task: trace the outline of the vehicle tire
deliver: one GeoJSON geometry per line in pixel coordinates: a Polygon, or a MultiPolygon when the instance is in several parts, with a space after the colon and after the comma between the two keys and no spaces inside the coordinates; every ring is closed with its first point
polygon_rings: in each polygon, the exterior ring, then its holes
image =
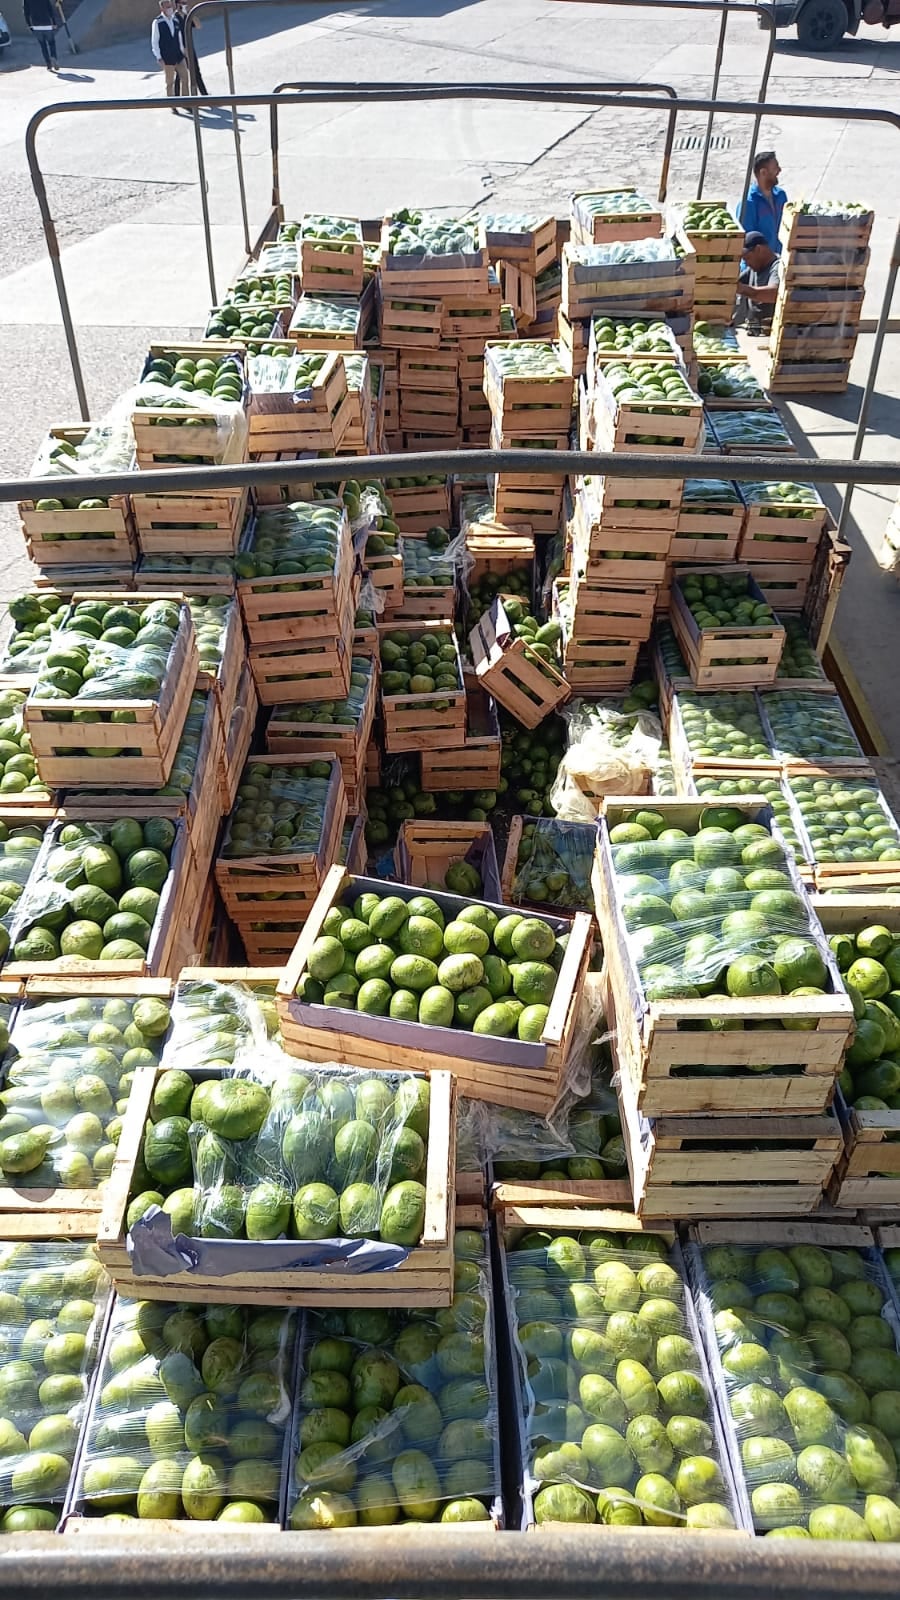
{"type": "Polygon", "coordinates": [[[797,22],[797,33],[799,44],[810,51],[821,52],[835,49],[848,27],[848,14],[843,0],[808,0],[797,22]]]}

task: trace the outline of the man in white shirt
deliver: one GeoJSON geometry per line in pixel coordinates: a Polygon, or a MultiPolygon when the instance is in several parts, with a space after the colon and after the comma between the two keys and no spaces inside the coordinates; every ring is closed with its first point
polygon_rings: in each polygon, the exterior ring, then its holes
{"type": "MultiPolygon", "coordinates": [[[[185,62],[183,43],[183,23],[175,11],[174,0],[159,0],[161,14],[153,20],[151,32],[151,48],[156,59],[163,68],[167,95],[173,97],[180,93],[179,72],[185,62]]],[[[177,108],[172,107],[173,113],[177,115],[177,108]]]]}

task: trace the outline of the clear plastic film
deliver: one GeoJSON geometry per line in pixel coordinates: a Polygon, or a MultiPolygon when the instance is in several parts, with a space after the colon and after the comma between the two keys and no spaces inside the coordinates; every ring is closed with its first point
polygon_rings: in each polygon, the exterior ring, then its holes
{"type": "Polygon", "coordinates": [[[593,347],[602,358],[621,355],[635,356],[668,354],[676,361],[682,361],[682,354],[667,321],[649,315],[645,318],[629,318],[595,315],[592,319],[591,341],[593,347]]]}
{"type": "Polygon", "coordinates": [[[882,542],[877,556],[878,564],[883,570],[894,573],[900,572],[900,498],[899,496],[886,524],[882,542]]]}
{"type": "Polygon", "coordinates": [[[101,1368],[70,1512],[77,1516],[148,1520],[277,1524],[280,1519],[282,1478],[291,1407],[291,1390],[298,1312],[276,1308],[117,1300],[103,1345],[101,1368]]]}
{"type": "MultiPolygon", "coordinates": [[[[97,700],[107,699],[154,700],[160,694],[181,623],[182,601],[174,593],[171,599],[142,602],[138,596],[125,596],[119,602],[85,597],[62,613],[39,671],[33,694],[40,701],[97,700]]],[[[78,711],[79,722],[112,721],[127,725],[135,715],[126,711],[102,712],[78,711]]],[[[108,748],[99,753],[109,757],[117,752],[108,748]]],[[[123,746],[127,745],[127,733],[123,731],[123,746]]],[[[61,705],[60,720],[66,719],[61,705]]]]}
{"type": "MultiPolygon", "coordinates": [[[[420,1243],[423,1228],[430,1091],[428,1080],[413,1074],[367,1074],[351,1067],[301,1065],[271,1043],[239,1046],[232,1063],[187,1074],[182,1067],[173,1068],[157,1091],[144,1136],[142,1157],[151,1188],[133,1199],[128,1226],[135,1231],[152,1202],[168,1213],[172,1232],[202,1239],[258,1242],[290,1238],[305,1242],[369,1239],[407,1249],[420,1243]]],[[[166,1062],[180,1059],[170,1046],[166,1062]]]]}
{"type": "Polygon", "coordinates": [[[0,654],[0,671],[5,676],[33,676],[49,649],[55,620],[68,604],[65,598],[51,590],[30,591],[17,595],[8,603],[7,614],[13,626],[0,654]]]}
{"type": "Polygon", "coordinates": [[[513,904],[530,903],[562,910],[594,912],[591,878],[596,836],[593,824],[574,822],[561,818],[525,818],[518,846],[511,892],[513,904]]]}
{"type": "Polygon", "coordinates": [[[272,708],[270,722],[285,723],[292,722],[305,725],[318,724],[328,727],[358,727],[364,706],[368,698],[370,682],[374,668],[372,658],[365,656],[354,656],[351,661],[351,687],[347,696],[339,699],[279,705],[272,708]]]}
{"type": "Polygon", "coordinates": [[[286,856],[317,852],[322,844],[331,800],[334,796],[332,780],[337,764],[327,757],[313,758],[293,765],[274,765],[262,759],[251,758],[244,770],[236,802],[228,821],[219,854],[226,859],[237,860],[265,855],[286,856]]]}
{"type": "MultiPolygon", "coordinates": [[[[618,916],[624,926],[626,942],[648,1001],[718,995],[746,1002],[799,993],[807,998],[810,1015],[815,1016],[815,997],[841,991],[838,970],[781,839],[773,833],[765,809],[723,805],[701,810],[672,830],[650,803],[616,811],[608,832],[618,916]]],[[[764,1018],[767,1028],[783,1026],[772,1016],[764,1018]]],[[[741,1018],[731,1017],[728,1024],[747,1025],[741,1018]]]]}
{"type": "Polygon", "coordinates": [[[699,358],[722,357],[727,363],[739,357],[742,352],[736,335],[730,326],[722,324],[712,324],[704,320],[697,320],[694,325],[693,340],[695,356],[699,358]]]}
{"type": "Polygon", "coordinates": [[[508,1305],[524,1400],[522,1480],[533,1522],[641,1526],[714,1530],[734,1528],[738,1520],[698,1331],[678,1249],[652,1233],[630,1235],[586,1231],[570,1233],[524,1232],[505,1253],[508,1305]]]}
{"type": "Polygon", "coordinates": [[[384,592],[376,588],[368,573],[364,573],[360,589],[354,625],[356,630],[375,627],[385,608],[385,599],[384,592]]]}
{"type": "Polygon", "coordinates": [[[19,823],[0,823],[0,916],[0,948],[8,952],[11,940],[11,932],[17,918],[19,905],[25,894],[29,881],[33,875],[47,825],[45,821],[29,823],[24,815],[19,823]]]}
{"type": "Polygon", "coordinates": [[[760,771],[758,775],[748,776],[705,775],[701,773],[694,777],[693,786],[698,797],[707,800],[715,799],[725,801],[743,799],[750,796],[761,796],[771,808],[779,829],[796,860],[803,860],[807,852],[798,832],[796,816],[780,778],[773,773],[760,771]]]}
{"type": "Polygon", "coordinates": [[[300,1381],[288,1505],[288,1526],[296,1531],[408,1523],[489,1521],[500,1493],[499,1424],[490,1269],[486,1235],[458,1228],[455,1237],[455,1291],[450,1307],[407,1312],[370,1309],[310,1312],[300,1364],[300,1381]]]}
{"type": "Polygon", "coordinates": [[[243,356],[225,355],[217,359],[215,372],[208,372],[209,382],[194,382],[199,372],[197,363],[172,362],[151,359],[140,382],[130,396],[132,413],[144,409],[172,412],[171,424],[156,416],[153,423],[162,430],[166,425],[181,426],[186,420],[185,413],[202,416],[205,426],[212,420],[217,434],[216,455],[234,455],[236,449],[243,450],[248,426],[244,406],[244,373],[243,356]]]}
{"type": "Polygon", "coordinates": [[[264,410],[266,396],[278,397],[280,402],[287,395],[292,396],[296,404],[311,398],[311,385],[328,359],[328,352],[296,352],[289,355],[254,355],[247,358],[247,374],[254,410],[264,410]]]}
{"type": "MultiPolygon", "coordinates": [[[[277,1015],[270,999],[251,987],[237,982],[221,982],[212,978],[179,979],[171,1012],[171,1023],[161,1064],[164,1073],[186,1074],[205,1068],[226,1069],[232,1066],[237,1058],[264,1052],[268,1038],[277,1029],[277,1015]]],[[[187,1088],[180,1077],[163,1083],[156,1100],[161,1113],[167,1102],[168,1092],[187,1088]]]]}
{"type": "Polygon", "coordinates": [[[156,998],[88,996],[26,1005],[16,1013],[3,1065],[2,1116],[0,1123],[0,1170],[8,1188],[59,1190],[62,1202],[67,1189],[97,1189],[109,1177],[135,1072],[141,1067],[156,1066],[169,1020],[168,1005],[156,998]]]}
{"type": "Polygon", "coordinates": [[[599,244],[568,244],[567,251],[569,261],[577,265],[617,265],[672,261],[679,258],[672,239],[666,238],[647,238],[636,241],[599,244]]]}
{"type": "Polygon", "coordinates": [[[710,414],[708,421],[716,440],[726,451],[729,447],[747,450],[756,446],[763,454],[766,448],[793,452],[795,448],[778,411],[754,410],[716,411],[710,414]]]}
{"type": "Polygon", "coordinates": [[[571,822],[589,823],[597,817],[602,795],[640,793],[655,768],[662,739],[662,729],[658,718],[647,709],[623,711],[621,701],[577,701],[564,708],[563,714],[568,724],[568,746],[558,767],[551,792],[551,803],[557,816],[571,822]]]}
{"type": "Polygon", "coordinates": [[[235,566],[238,577],[244,579],[273,579],[273,589],[290,576],[331,578],[335,571],[345,519],[343,507],[332,504],[300,501],[261,509],[252,527],[248,546],[236,557],[235,566]]]}
{"type": "Polygon", "coordinates": [[[692,761],[709,762],[718,759],[740,762],[750,766],[756,761],[771,762],[772,758],[757,698],[753,690],[704,693],[679,691],[675,697],[685,744],[692,761]]]}
{"type": "Polygon", "coordinates": [[[803,856],[812,864],[823,866],[879,861],[897,864],[897,875],[900,882],[900,828],[878,786],[863,776],[811,777],[800,774],[788,776],[785,786],[800,815],[804,837],[803,856]]]}
{"type": "Polygon", "coordinates": [[[230,556],[215,556],[211,554],[185,552],[176,554],[153,553],[141,556],[138,571],[141,576],[151,573],[164,573],[187,577],[192,581],[217,576],[234,578],[236,570],[235,558],[230,556]]]}
{"type": "Polygon", "coordinates": [[[426,211],[404,210],[394,214],[390,220],[388,246],[391,255],[425,258],[437,256],[446,257],[473,254],[481,248],[478,241],[478,225],[472,221],[448,219],[426,211]]]}
{"type": "Polygon", "coordinates": [[[759,1534],[873,1542],[900,1542],[900,1514],[896,1444],[900,1446],[900,1359],[896,1347],[896,1316],[886,1275],[875,1251],[798,1243],[756,1248],[723,1243],[691,1248],[691,1271],[696,1278],[701,1319],[723,1400],[722,1416],[737,1442],[736,1456],[750,1502],[754,1526],[759,1534]]]}
{"type": "Polygon", "coordinates": [[[338,335],[349,338],[356,335],[360,314],[360,301],[355,297],[337,295],[322,295],[303,292],[292,316],[291,330],[309,334],[338,335]]]}
{"type": "Polygon", "coordinates": [[[0,1436],[4,1445],[0,1472],[0,1532],[46,1532],[55,1529],[67,1491],[80,1438],[88,1392],[94,1368],[110,1286],[88,1243],[54,1239],[0,1245],[0,1299],[3,1309],[0,1361],[0,1436]]]}
{"type": "Polygon", "coordinates": [[[711,397],[747,401],[764,402],[768,397],[756,379],[748,364],[729,364],[723,361],[719,366],[706,364],[699,369],[697,389],[702,398],[711,397]]]}
{"type": "MultiPolygon", "coordinates": [[[[197,776],[197,765],[206,718],[218,716],[216,706],[206,694],[197,693],[192,696],[168,782],[162,789],[149,792],[155,798],[186,798],[194,787],[197,776]]],[[[109,790],[97,790],[79,789],[79,799],[87,803],[99,800],[108,804],[110,796],[109,790]]]]}
{"type": "MultiPolygon", "coordinates": [[[[465,542],[460,535],[452,542],[445,529],[434,528],[423,538],[401,538],[399,544],[403,562],[403,590],[453,589],[457,562],[466,563],[465,542]]],[[[452,609],[452,599],[448,603],[452,609]]]]}
{"type": "Polygon", "coordinates": [[[238,615],[236,599],[232,595],[220,594],[211,594],[207,596],[191,595],[186,597],[194,626],[201,671],[216,672],[222,662],[225,636],[230,620],[238,615]]]}
{"type": "Polygon", "coordinates": [[[362,230],[360,221],[356,218],[327,214],[305,213],[302,217],[299,226],[299,237],[303,240],[312,240],[324,248],[331,248],[340,254],[345,246],[351,246],[362,242],[362,230]]]}
{"type": "Polygon", "coordinates": [[[772,750],[781,763],[804,761],[815,767],[821,762],[834,763],[846,758],[862,763],[864,755],[839,697],[818,692],[805,693],[794,691],[777,691],[760,693],[760,703],[772,750]]]}
{"type": "Polygon", "coordinates": [[[0,690],[0,804],[4,798],[32,800],[38,803],[50,803],[50,790],[41,781],[37,773],[29,734],[25,728],[22,708],[26,695],[25,691],[11,688],[0,690]]]}
{"type": "Polygon", "coordinates": [[[10,934],[13,956],[17,961],[50,962],[64,958],[67,966],[77,966],[80,958],[93,962],[137,961],[143,964],[149,950],[170,871],[170,861],[177,834],[176,824],[170,819],[125,817],[115,822],[54,822],[16,907],[10,934]]]}
{"type": "MultiPolygon", "coordinates": [[[[134,442],[130,424],[131,407],[129,395],[119,399],[103,420],[89,426],[83,438],[76,442],[51,433],[44,439],[33,464],[30,476],[71,478],[129,471],[134,451],[134,442]]],[[[80,498],[74,504],[81,505],[80,498]]]]}
{"type": "Polygon", "coordinates": [[[633,214],[643,215],[654,212],[654,206],[638,189],[628,187],[623,189],[604,191],[579,193],[572,197],[572,206],[576,212],[582,212],[589,217],[626,217],[633,214]]]}

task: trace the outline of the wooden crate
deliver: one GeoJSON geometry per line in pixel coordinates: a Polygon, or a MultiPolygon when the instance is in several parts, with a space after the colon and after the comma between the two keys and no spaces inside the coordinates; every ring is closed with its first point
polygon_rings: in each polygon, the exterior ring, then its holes
{"type": "Polygon", "coordinates": [[[779,296],[773,320],[794,325],[817,325],[840,324],[857,327],[861,318],[865,294],[864,289],[822,288],[799,289],[785,286],[779,296]]]}
{"type": "Polygon", "coordinates": [[[378,297],[379,319],[379,342],[388,350],[409,349],[437,349],[441,341],[442,307],[440,299],[408,299],[382,286],[378,297]]]}
{"type": "Polygon", "coordinates": [[[860,212],[844,218],[823,213],[806,212],[799,201],[788,201],[783,210],[779,232],[781,243],[788,250],[799,248],[815,250],[842,249],[855,250],[868,246],[874,219],[873,211],[860,212]]]}
{"type": "MultiPolygon", "coordinates": [[[[338,1059],[374,1070],[418,1070],[424,1057],[453,1072],[461,1092],[475,1099],[546,1113],[555,1101],[573,1042],[592,943],[590,918],[581,914],[570,922],[544,916],[559,932],[571,931],[541,1041],[534,1043],[474,1035],[465,1030],[438,1027],[306,1004],[295,993],[304,972],[308,953],[331,906],[346,893],[385,892],[381,880],[348,877],[339,866],[331,870],[286,967],[277,995],[284,1049],[302,1059],[325,1061],[338,1059]]],[[[467,902],[435,890],[432,894],[449,918],[467,902]]],[[[415,888],[394,883],[390,891],[408,901],[418,892],[415,888]]],[[[491,908],[501,916],[506,909],[496,904],[491,908]]]]}
{"type": "Polygon", "coordinates": [[[343,355],[329,350],[322,365],[309,384],[300,392],[271,392],[251,390],[249,416],[249,447],[252,452],[278,452],[333,451],[341,447],[353,416],[353,404],[350,400],[343,355]]]}
{"type": "Polygon", "coordinates": [[[734,562],[741,542],[745,514],[743,502],[732,504],[711,500],[705,502],[696,498],[682,499],[669,556],[671,561],[734,562]]]}
{"type": "Polygon", "coordinates": [[[553,612],[554,620],[559,622],[562,630],[561,649],[565,679],[572,694],[602,694],[624,690],[629,687],[635,675],[640,644],[631,640],[592,640],[581,637],[576,626],[569,630],[566,614],[557,603],[553,612]]]}
{"type": "Polygon", "coordinates": [[[239,607],[234,599],[227,607],[227,617],[221,647],[221,658],[215,672],[199,669],[196,687],[200,692],[212,694],[215,702],[223,731],[227,730],[236,701],[240,679],[246,658],[244,638],[239,607]]]}
{"type": "Polygon", "coordinates": [[[385,217],[382,223],[380,239],[381,252],[380,269],[382,285],[401,292],[407,291],[414,297],[431,293],[440,298],[445,292],[476,295],[484,290],[487,284],[488,256],[484,227],[480,221],[475,221],[473,249],[449,254],[394,254],[390,247],[390,217],[385,217]]]}
{"type": "Polygon", "coordinates": [[[498,597],[468,635],[476,673],[486,691],[527,728],[533,728],[568,699],[571,691],[565,680],[552,664],[534,656],[525,640],[514,635],[502,601],[498,597]]]}
{"type": "Polygon", "coordinates": [[[694,273],[695,253],[684,235],[677,235],[682,254],[671,260],[617,263],[597,263],[589,259],[590,246],[567,243],[562,250],[561,308],[571,321],[603,312],[618,314],[620,307],[625,315],[634,312],[684,312],[692,309],[694,296],[694,273]]]}
{"type": "Polygon", "coordinates": [[[128,1196],[149,1113],[156,1073],[148,1068],[130,1098],[97,1235],[97,1253],[120,1293],[136,1298],[226,1304],[383,1306],[450,1305],[453,1295],[455,1200],[456,1088],[450,1071],[430,1071],[431,1094],[425,1182],[426,1204],[422,1239],[395,1267],[361,1273],[319,1266],[266,1270],[267,1240],[245,1245],[242,1255],[251,1250],[257,1267],[215,1276],[186,1271],[157,1279],[135,1274],[127,1245],[127,1214],[128,1196]]]}
{"type": "MultiPolygon", "coordinates": [[[[456,690],[428,694],[382,694],[382,712],[384,720],[385,749],[391,754],[429,750],[445,750],[462,748],[466,735],[466,696],[458,645],[449,619],[434,619],[419,623],[417,630],[420,635],[430,632],[447,633],[455,645],[458,686],[456,690]]],[[[379,625],[379,638],[394,630],[394,623],[379,625]]]]}
{"type": "Polygon", "coordinates": [[[134,493],[131,498],[139,550],[146,555],[183,553],[234,555],[238,549],[247,513],[249,489],[214,490],[201,495],[191,493],[155,495],[134,493]]]}
{"type": "Polygon", "coordinates": [[[586,892],[586,904],[579,906],[557,906],[547,902],[533,901],[515,893],[518,861],[524,826],[530,824],[556,833],[563,853],[565,841],[570,840],[582,858],[593,857],[596,829],[594,823],[581,823],[555,817],[536,818],[532,816],[517,814],[511,817],[501,873],[501,899],[504,904],[545,913],[572,916],[577,909],[592,915],[594,910],[592,894],[589,885],[586,892]]]}
{"type": "Polygon", "coordinates": [[[383,597],[385,604],[390,602],[401,603],[403,594],[403,559],[399,549],[385,550],[382,554],[372,555],[366,549],[363,554],[364,566],[373,586],[383,597]]]}
{"type": "Polygon", "coordinates": [[[443,888],[446,873],[454,863],[469,860],[482,876],[482,892],[473,898],[490,899],[496,903],[501,900],[501,882],[492,829],[489,823],[441,821],[426,819],[407,819],[401,823],[395,855],[398,878],[404,883],[421,888],[443,888]]]}
{"type": "MultiPolygon", "coordinates": [[[[121,1194],[123,1206],[127,1204],[127,1194],[117,1188],[114,1169],[102,1190],[98,1187],[41,1189],[14,1185],[0,1186],[0,1231],[6,1240],[35,1240],[53,1238],[95,1238],[104,1205],[114,1196],[121,1194]]],[[[50,1003],[83,997],[87,992],[92,999],[134,999],[152,997],[170,1003],[172,983],[164,978],[126,978],[107,976],[92,982],[88,992],[80,979],[61,974],[54,978],[35,978],[28,985],[27,996],[30,1001],[50,1003]]],[[[4,979],[0,985],[0,998],[14,1004],[24,994],[21,983],[4,979]]]]}
{"type": "MultiPolygon", "coordinates": [[[[619,1071],[619,1107],[636,1211],[644,1218],[679,1217],[808,1215],[821,1205],[843,1149],[842,1128],[834,1112],[793,1115],[693,1115],[647,1118],[638,1110],[633,1078],[619,1071]]],[[[618,1066],[615,1038],[611,1042],[614,1066],[618,1066]]]]}
{"type": "Polygon", "coordinates": [[[867,247],[849,251],[837,263],[828,259],[828,252],[820,248],[799,248],[793,246],[783,251],[783,282],[788,289],[811,287],[859,289],[864,286],[870,260],[870,251],[867,247]]]}
{"type": "Polygon", "coordinates": [[[371,736],[377,697],[377,672],[373,664],[360,713],[355,725],[298,720],[279,716],[279,706],[274,707],[266,727],[265,739],[267,751],[277,754],[301,756],[334,753],[340,764],[349,811],[358,811],[365,792],[366,780],[366,751],[371,736]]]}
{"type": "Polygon", "coordinates": [[[569,589],[574,589],[574,598],[571,602],[573,644],[615,640],[643,643],[649,638],[658,591],[654,584],[637,584],[633,583],[601,584],[587,578],[571,581],[569,589]]]}
{"type": "MultiPolygon", "coordinates": [[[[824,503],[803,506],[785,499],[773,499],[762,502],[753,500],[745,492],[744,497],[746,507],[740,559],[752,558],[766,564],[782,561],[800,563],[813,558],[822,533],[830,519],[824,503]]],[[[746,487],[752,491],[752,485],[746,487]]]]}
{"type": "Polygon", "coordinates": [[[557,325],[560,356],[563,364],[575,380],[582,378],[587,372],[591,324],[591,319],[581,319],[571,322],[560,307],[557,316],[557,325]]]}
{"type": "Polygon", "coordinates": [[[496,215],[484,218],[486,241],[490,259],[493,264],[515,263],[525,272],[535,278],[555,261],[557,247],[557,219],[552,215],[529,218],[529,227],[523,227],[518,216],[496,215]]]}
{"type": "Polygon", "coordinates": [[[564,480],[558,477],[551,483],[541,474],[497,474],[491,482],[495,517],[501,522],[528,525],[535,534],[558,532],[562,510],[564,480]]]}
{"type": "Polygon", "coordinates": [[[536,280],[534,274],[530,273],[517,263],[500,260],[496,263],[500,279],[503,304],[510,307],[516,321],[529,326],[537,314],[536,280]]]}
{"type": "MultiPolygon", "coordinates": [[[[663,217],[659,207],[648,201],[639,209],[615,213],[605,211],[598,213],[591,209],[589,202],[592,197],[619,194],[617,190],[594,190],[573,194],[570,203],[570,238],[575,243],[596,244],[632,241],[659,237],[663,230],[663,217]]],[[[631,190],[637,199],[641,198],[636,190],[631,190]]]]}
{"type": "MultiPolygon", "coordinates": [[[[619,1066],[630,1078],[638,1107],[648,1116],[677,1115],[700,1112],[821,1112],[828,1106],[853,1030],[852,1009],[829,955],[833,992],[813,997],[783,996],[748,1000],[718,996],[648,1002],[625,934],[608,830],[640,802],[617,800],[606,802],[595,867],[597,914],[607,965],[607,991],[617,1021],[619,1066]],[[771,1025],[734,1030],[696,1031],[696,1023],[712,1018],[771,1025]],[[749,1076],[679,1076],[687,1068],[738,1070],[752,1063],[754,1070],[749,1076]],[[803,1020],[804,1028],[783,1029],[783,1018],[803,1020]]],[[[654,808],[664,813],[670,827],[694,822],[708,803],[655,797],[654,808]]],[[[751,800],[735,799],[732,803],[768,826],[771,815],[767,806],[751,800]]]]}
{"type": "Polygon", "coordinates": [[[248,660],[242,668],[233,709],[227,726],[224,730],[224,739],[217,772],[217,784],[220,809],[226,815],[234,805],[241,775],[249,752],[255,729],[259,705],[251,667],[248,660]]]}
{"type": "Polygon", "coordinates": [[[837,1209],[852,1211],[891,1207],[900,1215],[900,1111],[861,1110],[845,1104],[839,1092],[837,1102],[844,1134],[844,1144],[830,1190],[829,1199],[837,1209]]]}
{"type": "Polygon", "coordinates": [[[462,748],[422,750],[420,761],[420,782],[424,792],[440,792],[464,790],[495,790],[500,782],[502,745],[496,706],[473,672],[464,669],[464,680],[466,696],[466,733],[462,748]]]}
{"type": "Polygon", "coordinates": [[[444,340],[471,339],[477,335],[485,339],[502,333],[502,308],[503,298],[499,275],[491,266],[488,270],[486,287],[477,292],[461,294],[454,288],[446,290],[442,297],[441,335],[444,340]]]}
{"type": "Polygon", "coordinates": [[[248,446],[246,418],[237,412],[230,416],[228,429],[221,428],[221,415],[204,408],[199,396],[196,405],[176,410],[153,407],[137,408],[132,415],[132,427],[135,439],[135,454],[138,469],[156,471],[193,465],[232,465],[246,461],[248,446]],[[172,418],[185,419],[173,423],[172,418]]]}
{"type": "MultiPolygon", "coordinates": [[[[127,723],[75,723],[60,719],[61,702],[29,697],[23,708],[24,720],[40,778],[51,788],[92,787],[101,781],[106,788],[159,788],[167,783],[184,725],[198,670],[196,640],[189,609],[182,600],[180,620],[158,700],[133,700],[114,698],[71,699],[65,703],[65,716],[79,709],[99,712],[101,717],[126,711],[135,721],[127,723]],[[115,761],[87,754],[89,749],[107,749],[115,761]],[[122,753],[125,749],[138,752],[132,755],[122,753]]],[[[118,604],[122,595],[98,592],[72,594],[73,603],[89,598],[118,604]]],[[[142,601],[157,599],[173,600],[172,593],[156,595],[142,594],[142,601]]]]}
{"type": "Polygon", "coordinates": [[[300,350],[332,350],[341,353],[362,348],[370,300],[366,291],[358,298],[354,296],[329,294],[325,296],[303,293],[294,310],[286,335],[300,350]],[[305,324],[309,321],[310,303],[320,299],[333,302],[341,308],[353,312],[352,325],[349,318],[346,330],[305,324]]]}
{"type": "Polygon", "coordinates": [[[404,536],[427,533],[433,526],[450,527],[450,500],[448,479],[442,477],[438,482],[430,480],[424,483],[398,483],[394,480],[386,480],[385,485],[392,504],[393,519],[404,536]]]}
{"type": "MultiPolygon", "coordinates": [[[[699,628],[682,595],[679,580],[684,575],[676,568],[673,580],[670,615],[671,623],[694,685],[707,688],[734,688],[774,683],[786,638],[785,630],[780,623],[699,628]]],[[[739,565],[724,564],[719,567],[695,567],[686,570],[692,576],[710,572],[718,574],[746,572],[750,594],[761,603],[765,597],[749,571],[739,565]]]]}
{"type": "Polygon", "coordinates": [[[238,580],[237,591],[249,643],[253,647],[308,641],[325,637],[340,640],[349,637],[348,612],[355,614],[356,605],[353,600],[354,558],[348,520],[343,513],[334,567],[330,573],[294,573],[285,577],[272,576],[238,580]]]}
{"type": "Polygon", "coordinates": [[[601,532],[605,536],[611,530],[624,533],[646,532],[674,534],[679,521],[683,480],[679,478],[654,480],[618,476],[614,478],[576,478],[575,517],[586,541],[585,554],[590,559],[600,547],[596,535],[601,532]],[[656,504],[627,504],[648,501],[656,504]]]}
{"type": "Polygon", "coordinates": [[[525,436],[540,437],[562,433],[567,435],[570,427],[573,401],[573,387],[570,375],[507,375],[498,365],[492,352],[506,342],[488,341],[485,346],[484,371],[484,393],[489,402],[494,419],[503,432],[513,432],[525,436]]]}
{"type": "MultiPolygon", "coordinates": [[[[38,510],[33,500],[18,501],[18,513],[29,557],[38,567],[52,575],[58,569],[75,565],[87,567],[131,566],[136,554],[136,542],[131,503],[126,495],[109,496],[105,508],[81,509],[38,510]]],[[[89,430],[89,424],[76,427],[59,427],[48,430],[50,438],[80,445],[89,430]]],[[[57,499],[78,499],[79,476],[74,473],[59,476],[57,499]]]]}
{"type": "Polygon", "coordinates": [[[329,245],[327,241],[300,235],[299,246],[300,283],[304,292],[322,292],[329,294],[359,295],[363,291],[364,273],[364,249],[361,232],[357,240],[336,246],[329,245]]]}
{"type": "Polygon", "coordinates": [[[667,576],[669,556],[673,536],[668,530],[607,528],[601,521],[590,530],[590,552],[585,566],[590,582],[598,584],[615,583],[661,585],[667,576]]]}
{"type": "Polygon", "coordinates": [[[416,350],[401,353],[399,367],[399,380],[402,391],[446,392],[457,393],[460,377],[460,357],[455,349],[439,347],[430,351],[416,350]]]}
{"type": "Polygon", "coordinates": [[[502,576],[521,569],[532,570],[535,556],[535,543],[532,535],[524,531],[514,531],[502,523],[479,520],[465,528],[466,578],[470,588],[485,576],[502,576]]]}
{"type": "Polygon", "coordinates": [[[804,606],[812,578],[812,562],[769,561],[764,563],[755,559],[746,563],[765,600],[775,609],[783,612],[800,610],[804,606]]]}
{"type": "MultiPolygon", "coordinates": [[[[275,768],[291,768],[322,759],[330,759],[333,763],[319,840],[314,850],[293,851],[289,853],[261,853],[256,856],[228,857],[220,852],[215,865],[215,877],[224,906],[232,917],[246,923],[271,917],[275,921],[280,910],[287,916],[302,914],[314,901],[328,870],[336,858],[347,813],[347,801],[338,759],[330,752],[322,756],[266,755],[265,764],[275,768]]],[[[227,822],[222,846],[227,845],[231,825],[227,822]]]]}
{"type": "Polygon", "coordinates": [[[609,385],[601,367],[596,374],[593,411],[598,449],[612,451],[626,451],[630,454],[686,453],[697,454],[702,448],[704,433],[703,403],[698,395],[692,403],[679,402],[676,415],[661,413],[656,403],[640,401],[618,401],[609,385]],[[642,443],[643,438],[653,434],[654,443],[642,443]]]}

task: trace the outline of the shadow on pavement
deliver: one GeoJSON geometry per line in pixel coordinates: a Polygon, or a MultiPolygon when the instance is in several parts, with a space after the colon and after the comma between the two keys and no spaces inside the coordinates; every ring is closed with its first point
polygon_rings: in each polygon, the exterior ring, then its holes
{"type": "Polygon", "coordinates": [[[900,37],[890,38],[885,34],[884,38],[843,38],[835,50],[828,52],[817,52],[806,49],[795,39],[779,39],[774,48],[777,55],[799,58],[809,58],[819,61],[834,61],[837,76],[843,65],[854,64],[867,65],[883,71],[900,71],[900,37]]]}

